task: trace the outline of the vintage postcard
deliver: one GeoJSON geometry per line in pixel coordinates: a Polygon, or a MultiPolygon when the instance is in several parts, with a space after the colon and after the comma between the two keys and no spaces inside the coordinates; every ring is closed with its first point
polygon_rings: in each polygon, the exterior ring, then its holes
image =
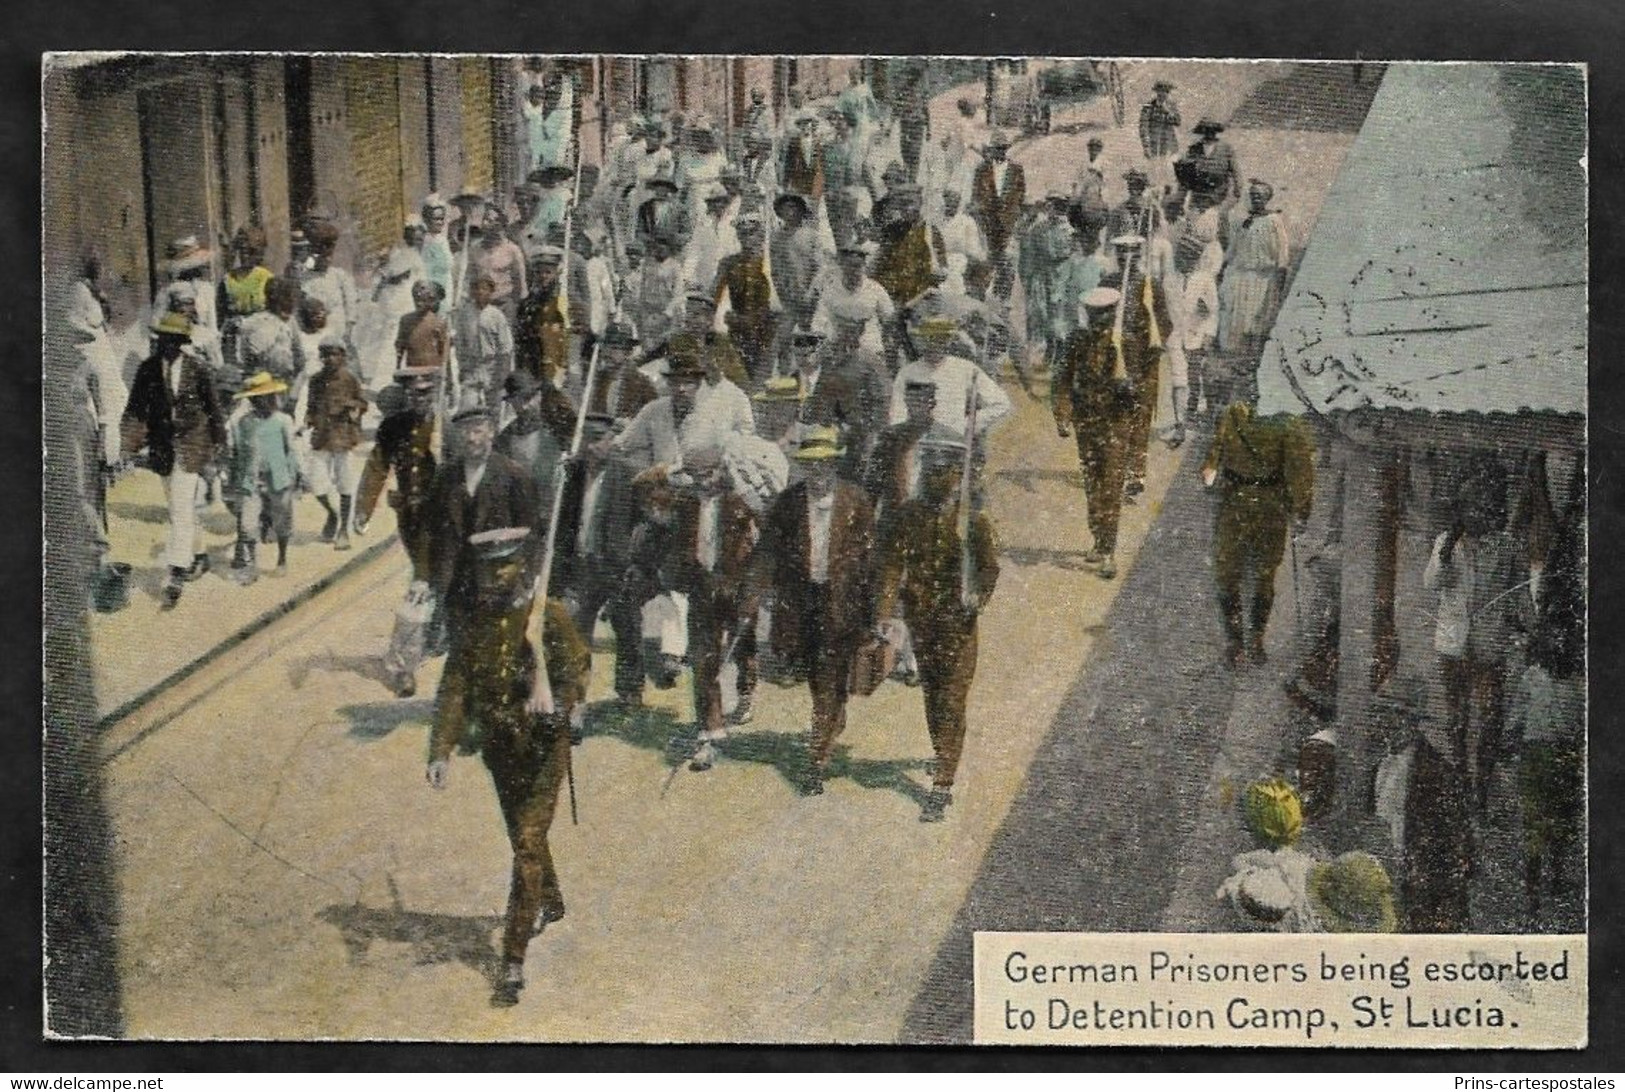
{"type": "Polygon", "coordinates": [[[940,57],[57,53],[44,58],[43,95],[47,619],[45,1035],[133,1039],[1574,1048],[1587,1042],[1587,73],[1582,65],[940,57]]]}

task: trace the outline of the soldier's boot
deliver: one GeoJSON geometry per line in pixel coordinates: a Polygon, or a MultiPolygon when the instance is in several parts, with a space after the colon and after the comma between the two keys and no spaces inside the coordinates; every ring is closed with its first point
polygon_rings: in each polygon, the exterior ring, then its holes
{"type": "Polygon", "coordinates": [[[349,495],[343,495],[340,499],[340,512],[336,535],[334,542],[335,550],[344,551],[351,549],[350,530],[351,513],[354,499],[349,495]]]}
{"type": "Polygon", "coordinates": [[[1268,661],[1264,646],[1264,638],[1273,604],[1273,592],[1256,592],[1253,599],[1251,626],[1248,648],[1248,653],[1254,663],[1263,664],[1268,661]]]}
{"type": "Polygon", "coordinates": [[[510,1007],[517,1005],[520,993],[524,986],[523,961],[510,959],[505,962],[503,973],[493,991],[490,1003],[495,1007],[510,1007]]]}
{"type": "Polygon", "coordinates": [[[240,538],[234,543],[232,559],[230,563],[230,568],[235,571],[243,570],[246,566],[249,540],[245,538],[240,538]]]}
{"type": "Polygon", "coordinates": [[[286,577],[288,571],[287,554],[289,539],[285,536],[278,536],[277,541],[277,563],[270,575],[277,578],[286,577]]]}
{"type": "Polygon", "coordinates": [[[1219,601],[1223,622],[1226,644],[1225,657],[1230,666],[1239,666],[1246,660],[1243,645],[1243,624],[1241,600],[1238,595],[1220,594],[1219,601]]]}
{"type": "Polygon", "coordinates": [[[930,823],[941,822],[945,819],[946,808],[952,803],[952,795],[950,787],[936,786],[931,790],[922,806],[922,810],[919,818],[921,823],[930,823]]]}

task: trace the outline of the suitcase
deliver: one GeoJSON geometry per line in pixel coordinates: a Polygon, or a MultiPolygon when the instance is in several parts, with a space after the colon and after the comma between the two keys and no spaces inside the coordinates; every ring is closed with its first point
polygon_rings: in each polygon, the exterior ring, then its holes
{"type": "Polygon", "coordinates": [[[896,664],[896,651],[892,644],[878,638],[871,638],[862,645],[853,660],[849,681],[850,690],[860,696],[871,696],[891,673],[896,664]]]}

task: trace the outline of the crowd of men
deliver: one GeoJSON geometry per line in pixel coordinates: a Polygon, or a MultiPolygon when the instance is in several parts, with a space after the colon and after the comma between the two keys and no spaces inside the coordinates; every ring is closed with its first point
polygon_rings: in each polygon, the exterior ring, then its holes
{"type": "Polygon", "coordinates": [[[1296,435],[1250,415],[1247,384],[1285,283],[1289,245],[1267,183],[1244,185],[1220,124],[1204,117],[1182,151],[1166,84],[1142,116],[1143,158],[1124,173],[1128,199],[1109,206],[1098,140],[1067,188],[1031,195],[1007,134],[981,130],[967,101],[949,131],[928,136],[890,116],[856,72],[848,90],[819,110],[798,101],[776,128],[758,90],[743,125],[727,136],[707,117],[632,117],[600,168],[579,164],[567,80],[532,88],[524,108],[528,171],[507,202],[487,193],[427,197],[363,289],[333,259],[342,229],[317,213],[299,223],[285,270],[267,269],[265,233],[249,225],[232,237],[222,279],[210,283],[211,254],[194,238],[175,242],[153,314],[151,351],[127,389],[112,363],[94,258],[75,287],[74,326],[93,383],[109,466],[135,457],[164,480],[170,518],[162,596],[168,610],[209,567],[197,513],[218,499],[237,516],[231,575],[243,583],[285,573],[297,491],[310,491],[326,509],[320,541],[347,550],[387,495],[413,575],[385,659],[396,693],[412,695],[423,657],[445,652],[428,771],[441,788],[456,749],[477,745],[492,771],[516,854],[500,1001],[516,999],[531,932],[564,912],[545,837],[583,717],[593,630],[602,618],[615,633],[614,700],[624,709],[691,669],[697,730],[689,767],[702,772],[723,758],[730,727],[750,721],[760,678],[809,687],[813,709],[801,791],[818,794],[853,692],[868,693],[890,674],[921,688],[935,762],[922,820],[939,821],[952,801],[977,653],[977,622],[998,582],[998,549],[980,485],[988,435],[1013,409],[1000,378],[1007,366],[1030,395],[1029,361],[1046,369],[1059,434],[1075,436],[1085,480],[1094,572],[1113,579],[1120,507],[1142,494],[1162,371],[1170,377],[1168,445],[1223,409],[1207,470],[1231,507],[1219,579],[1233,661],[1259,656],[1287,519],[1308,512],[1309,454],[1296,435]],[[1251,629],[1242,625],[1240,584],[1253,581],[1251,629]]]}

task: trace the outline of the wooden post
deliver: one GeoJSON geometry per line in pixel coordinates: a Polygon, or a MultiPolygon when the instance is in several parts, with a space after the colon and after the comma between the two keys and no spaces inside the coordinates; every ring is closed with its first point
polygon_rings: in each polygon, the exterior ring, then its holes
{"type": "Polygon", "coordinates": [[[1345,491],[1340,606],[1340,643],[1337,704],[1340,759],[1337,809],[1345,821],[1344,830],[1353,831],[1370,816],[1369,784],[1382,748],[1371,717],[1379,656],[1393,629],[1393,575],[1397,513],[1392,502],[1396,456],[1394,450],[1367,434],[1351,440],[1346,434],[1338,439],[1344,468],[1345,491]]]}

